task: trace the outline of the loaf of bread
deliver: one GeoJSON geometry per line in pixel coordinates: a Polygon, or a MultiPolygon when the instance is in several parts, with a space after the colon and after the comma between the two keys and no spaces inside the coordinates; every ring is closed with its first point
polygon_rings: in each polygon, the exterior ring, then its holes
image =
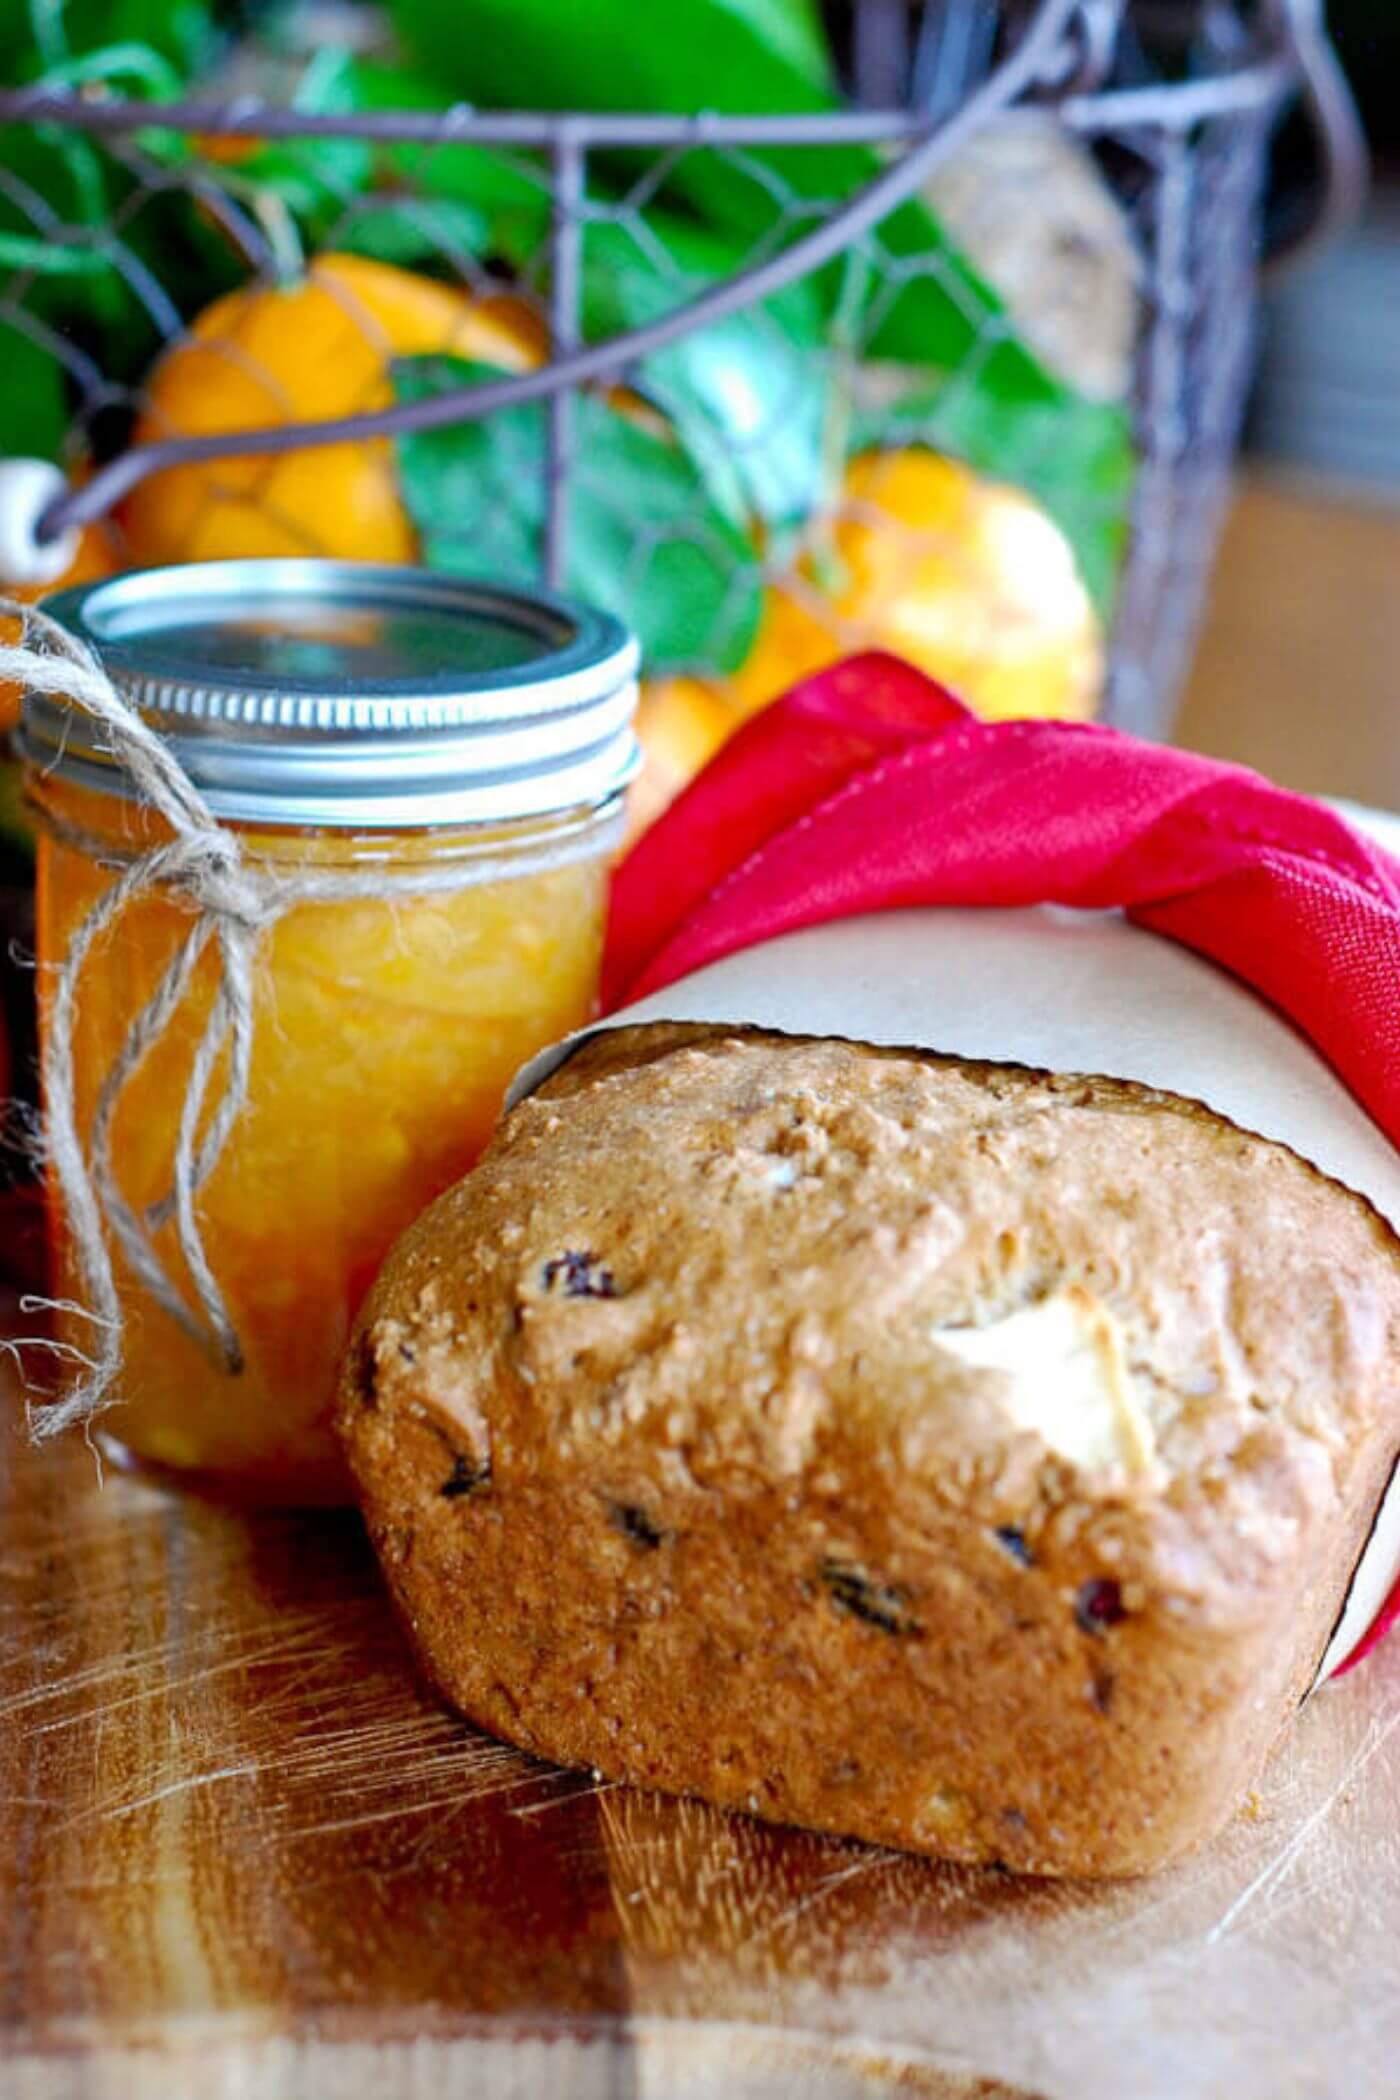
{"type": "Polygon", "coordinates": [[[597,1036],[507,1118],[483,1162],[403,1237],[370,1295],[346,1368],[338,1419],[372,1534],[425,1671],[464,1715],[539,1756],[786,1821],[966,1861],[1059,1875],[1124,1875],[1159,1866],[1226,1820],[1314,1676],[1392,1466],[1400,1431],[1400,1244],[1367,1205],[1278,1145],[1246,1134],[1192,1102],[1127,1083],[713,1027],[656,1025],[597,1036]]]}

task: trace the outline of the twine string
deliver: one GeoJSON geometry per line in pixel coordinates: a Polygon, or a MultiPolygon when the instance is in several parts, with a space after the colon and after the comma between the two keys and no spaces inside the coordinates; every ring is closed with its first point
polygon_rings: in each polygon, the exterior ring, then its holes
{"type": "Polygon", "coordinates": [[[43,1336],[24,1337],[15,1347],[47,1347],[74,1371],[64,1393],[30,1409],[31,1432],[40,1439],[92,1420],[118,1398],[124,1360],[124,1327],[114,1248],[134,1282],[231,1378],[245,1366],[245,1349],[206,1248],[197,1201],[225,1152],[249,1096],[257,955],[262,936],[286,913],[300,905],[447,895],[596,856],[610,843],[591,819],[547,841],[403,866],[386,861],[351,869],[274,867],[247,856],[237,835],[220,824],[161,736],[124,700],[87,646],[38,609],[0,595],[0,618],[19,622],[20,640],[0,647],[0,680],[68,701],[102,723],[121,790],[161,818],[172,836],[147,849],[127,851],[43,807],[39,819],[54,840],[113,871],[113,879],[80,922],[62,958],[42,960],[48,990],[40,1059],[45,1164],[59,1195],[84,1301],[26,1300],[26,1307],[86,1316],[94,1330],[91,1351],[43,1336]],[[98,1090],[86,1133],[80,1126],[74,1048],[81,981],[97,948],[117,935],[123,918],[141,899],[160,894],[180,903],[191,919],[149,996],[130,1022],[98,1090]],[[185,1007],[206,957],[216,969],[211,1005],[186,1075],[168,1189],[140,1211],[122,1189],[114,1133],[126,1090],[185,1007]],[[154,1238],[172,1220],[189,1293],[172,1279],[154,1238]]]}
{"type": "MultiPolygon", "coordinates": [[[[183,1001],[208,942],[209,922],[197,920],[182,940],[149,1001],[133,1020],[117,1057],[102,1081],[92,1121],[89,1148],[95,1177],[109,1221],[144,1289],[158,1296],[163,1288],[163,1270],[149,1236],[148,1224],[132,1208],[122,1192],[113,1157],[112,1129],[119,1103],[128,1082],[133,1079],[183,1001]]],[[[180,1300],[167,1308],[192,1339],[200,1339],[200,1325],[180,1300]]]]}

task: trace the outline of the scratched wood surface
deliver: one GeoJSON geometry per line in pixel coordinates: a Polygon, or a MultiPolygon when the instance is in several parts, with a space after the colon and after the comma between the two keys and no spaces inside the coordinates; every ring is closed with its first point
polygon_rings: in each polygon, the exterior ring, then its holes
{"type": "MultiPolygon", "coordinates": [[[[1243,1816],[1211,1850],[1150,1883],[1118,1888],[1054,1887],[947,1869],[568,1778],[535,1765],[442,1714],[413,1680],[357,1526],[350,1518],[242,1517],[124,1477],[99,1481],[81,1443],[36,1452],[22,1440],[14,1395],[0,1390],[0,2100],[584,2100],[616,2095],[662,2100],[835,2100],[911,2092],[942,2100],[1390,2100],[1400,2085],[1400,1639],[1305,1711],[1243,1816]]],[[[1249,498],[1236,519],[1187,738],[1260,761],[1303,784],[1400,803],[1382,704],[1395,664],[1363,657],[1352,715],[1319,772],[1316,680],[1293,673],[1269,640],[1277,535],[1333,546],[1333,515],[1249,498]]],[[[1367,590],[1368,563],[1348,557],[1310,602],[1335,635],[1370,633],[1400,597],[1367,590]]],[[[1393,526],[1355,527],[1372,553],[1393,526]]]]}
{"type": "Polygon", "coordinates": [[[1307,1709],[1244,1816],[1213,1849],[1155,1881],[1119,1888],[1057,1887],[939,1867],[563,1776],[483,1738],[441,1712],[413,1680],[356,1523],[348,1517],[242,1516],[97,1469],[80,1441],[36,1451],[22,1439],[11,1395],[0,1462],[0,2087],[6,2100],[118,2095],[350,2100],[386,2095],[657,2095],[669,2100],[924,2093],[946,2100],[1035,2095],[1051,2100],[1393,2095],[1400,2080],[1400,1641],[1307,1709]]]}

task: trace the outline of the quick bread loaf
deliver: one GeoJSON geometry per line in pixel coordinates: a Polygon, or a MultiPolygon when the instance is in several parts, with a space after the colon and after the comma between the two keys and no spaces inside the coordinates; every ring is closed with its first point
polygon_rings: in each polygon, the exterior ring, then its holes
{"type": "Polygon", "coordinates": [[[382,1564],[428,1676],[472,1720],[541,1756],[762,1815],[947,1857],[1057,1875],[1126,1875],[1160,1865],[1223,1823],[1311,1682],[1395,1458],[1400,1408],[1400,1244],[1368,1205],[1291,1154],[1188,1101],[1128,1083],[727,1028],[654,1024],[595,1037],[507,1117],[483,1162],[399,1241],[367,1303],[344,1374],[338,1422],[382,1564]]]}

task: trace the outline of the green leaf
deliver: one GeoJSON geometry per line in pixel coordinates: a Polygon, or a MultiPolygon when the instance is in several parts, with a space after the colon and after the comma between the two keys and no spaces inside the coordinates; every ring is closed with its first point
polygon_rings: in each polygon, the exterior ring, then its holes
{"type": "MultiPolygon", "coordinates": [[[[823,345],[823,310],[814,287],[807,283],[683,337],[640,363],[632,383],[662,411],[716,490],[737,488],[744,507],[767,527],[779,531],[801,520],[823,500],[823,439],[830,364],[823,345]]],[[[655,211],[591,221],[583,228],[582,331],[589,342],[604,339],[667,314],[733,273],[744,259],[731,242],[670,214],[655,211]]]]}
{"type": "MultiPolygon", "coordinates": [[[[638,363],[627,380],[669,419],[727,510],[738,506],[777,532],[803,519],[824,495],[822,440],[829,388],[824,306],[812,283],[800,283],[703,329],[691,331],[638,363]]],[[[585,342],[596,343],[663,317],[734,274],[747,260],[742,245],[654,205],[640,214],[592,199],[581,230],[580,332],[585,342]]],[[[496,241],[504,260],[542,294],[548,290],[547,252],[498,224],[496,241]]]]}
{"type": "MultiPolygon", "coordinates": [[[[596,395],[583,395],[574,404],[575,469],[571,482],[568,583],[575,595],[614,611],[638,633],[649,669],[736,668],[752,646],[760,611],[760,588],[753,550],[739,524],[719,508],[686,452],[596,395]]],[[[530,583],[541,574],[546,498],[546,409],[535,403],[397,440],[399,475],[406,506],[418,532],[425,561],[436,568],[530,583]]],[[[496,375],[489,367],[441,356],[398,360],[392,368],[397,398],[416,401],[496,375]]]]}
{"type": "MultiPolygon", "coordinates": [[[[334,238],[338,221],[370,180],[374,156],[369,142],[353,138],[303,137],[268,142],[231,167],[229,186],[243,192],[254,186],[271,192],[296,216],[305,238],[314,245],[334,238]]],[[[346,52],[327,49],[318,54],[301,78],[292,107],[310,114],[348,113],[361,107],[356,65],[346,52]]]]}
{"type": "MultiPolygon", "coordinates": [[[[140,153],[174,169],[189,157],[188,142],[170,133],[144,130],[112,145],[59,124],[0,126],[0,157],[7,179],[0,201],[0,287],[23,304],[39,330],[67,345],[64,361],[31,344],[21,351],[23,377],[7,369],[6,428],[36,433],[19,451],[55,451],[66,419],[66,396],[73,393],[75,409],[139,384],[164,341],[196,310],[239,276],[239,259],[176,181],[146,188],[126,161],[140,153]]],[[[13,0],[0,20],[9,78],[38,78],[66,87],[148,97],[180,93],[194,61],[208,58],[216,37],[212,8],[201,3],[173,6],[167,0],[13,0]]]]}
{"type": "Polygon", "coordinates": [[[70,417],[62,368],[56,357],[0,310],[0,368],[5,378],[0,390],[0,458],[28,456],[59,460],[70,417]]]}
{"type": "Polygon", "coordinates": [[[982,376],[974,384],[967,375],[953,375],[937,388],[915,392],[902,401],[859,420],[853,434],[853,450],[918,444],[959,459],[979,473],[1024,489],[1056,520],[1074,550],[1080,573],[1102,619],[1110,617],[1127,534],[1136,460],[1129,414],[1121,405],[1092,402],[1048,380],[1034,398],[1014,387],[999,397],[982,376]]]}
{"type": "Polygon", "coordinates": [[[105,45],[44,69],[45,86],[73,92],[100,86],[128,95],[155,99],[177,97],[183,84],[181,73],[163,55],[144,42],[128,40],[105,45]]]}
{"type": "MultiPolygon", "coordinates": [[[[649,358],[632,381],[669,418],[726,508],[738,502],[771,529],[799,521],[822,498],[821,449],[828,362],[822,351],[824,308],[814,285],[803,283],[649,358]]],[[[550,198],[547,170],[540,160],[468,144],[398,145],[383,150],[374,186],[342,217],[336,243],[411,267],[442,267],[461,276],[465,261],[499,261],[542,294],[547,290],[550,198]]],[[[653,320],[735,273],[747,260],[745,245],[654,206],[637,215],[594,202],[582,232],[581,334],[592,343],[653,320]]],[[[447,99],[442,88],[412,72],[367,62],[353,68],[353,93],[360,108],[442,109],[447,99]]]]}
{"type": "MultiPolygon", "coordinates": [[[[551,194],[547,168],[538,158],[468,143],[431,144],[400,142],[380,147],[373,176],[373,202],[360,216],[377,222],[376,239],[395,242],[397,261],[431,263],[444,260],[437,233],[451,231],[448,255],[468,245],[477,256],[501,255],[514,261],[535,256],[547,238],[551,219],[551,194]],[[397,211],[404,223],[396,235],[387,232],[387,221],[397,211]],[[442,211],[424,213],[424,204],[442,211]]],[[[414,72],[361,60],[350,69],[356,107],[366,110],[441,111],[453,100],[444,88],[414,72]]],[[[356,245],[356,219],[345,228],[348,243],[356,245]]]]}
{"type": "Polygon", "coordinates": [[[0,231],[0,269],[28,271],[39,276],[67,277],[92,275],[108,269],[110,265],[102,255],[91,249],[55,246],[36,235],[24,235],[0,231]]]}
{"type": "Polygon", "coordinates": [[[0,49],[13,67],[12,78],[32,79],[48,75],[67,60],[121,44],[143,45],[188,81],[211,61],[219,39],[215,8],[205,0],[4,0],[0,8],[0,49]]]}
{"type": "MultiPolygon", "coordinates": [[[[42,126],[6,126],[0,133],[0,152],[8,179],[0,201],[0,227],[16,240],[38,239],[55,251],[82,257],[71,276],[82,274],[86,281],[72,293],[75,300],[111,326],[117,326],[125,294],[109,259],[101,254],[102,231],[111,218],[112,200],[107,178],[107,157],[91,139],[48,123],[42,126]]],[[[43,305],[46,319],[65,310],[62,292],[55,290],[53,306],[43,305]]]]}
{"type": "MultiPolygon", "coordinates": [[[[393,17],[405,45],[455,92],[484,107],[694,114],[698,106],[726,113],[814,114],[837,106],[830,58],[812,0],[666,0],[664,4],[641,8],[632,0],[592,0],[562,10],[557,0],[473,0],[471,35],[463,35],[458,0],[394,0],[393,17]]],[[[667,174],[668,189],[696,205],[710,224],[747,234],[770,231],[774,220],[773,175],[782,179],[783,156],[756,150],[737,158],[714,150],[700,148],[680,156],[667,174]]],[[[846,150],[840,189],[823,189],[822,195],[838,194],[852,183],[850,152],[846,150]]],[[[814,152],[823,181],[826,148],[814,152]]],[[[637,157],[615,157],[635,169],[637,157]]]]}
{"type": "MultiPolygon", "coordinates": [[[[857,255],[793,290],[818,311],[840,317],[848,348],[937,373],[937,382],[899,413],[911,434],[1037,496],[1070,536],[1096,603],[1108,607],[1120,557],[1133,471],[1131,435],[1121,410],[1092,403],[1059,383],[1014,331],[1002,301],[947,238],[926,203],[917,197],[887,216],[857,255]],[[854,285],[856,312],[842,310],[854,285]]],[[[486,104],[692,112],[697,105],[697,53],[703,53],[703,101],[718,111],[813,112],[837,107],[830,70],[811,10],[766,7],[761,0],[674,0],[667,8],[637,9],[631,0],[595,0],[562,13],[553,0],[475,0],[472,37],[458,35],[455,0],[396,0],[400,31],[461,93],[486,104]]],[[[585,233],[584,332],[592,338],[650,318],[675,300],[666,280],[674,259],[689,269],[701,258],[715,279],[731,274],[758,251],[799,235],[877,176],[886,163],[871,147],[839,145],[728,153],[683,152],[665,169],[664,188],[708,222],[687,248],[681,219],[621,208],[585,233]]],[[[820,500],[820,397],[766,423],[764,444],[734,419],[733,404],[771,392],[786,376],[760,355],[760,339],[725,325],[650,359],[642,374],[701,463],[712,464],[716,428],[748,500],[765,523],[785,522],[787,496],[812,506],[820,500]]],[[[805,320],[779,328],[794,348],[812,340],[805,320]]]]}
{"type": "Polygon", "coordinates": [[[487,214],[467,203],[447,198],[405,196],[384,198],[370,193],[347,210],[335,232],[335,248],[411,269],[446,265],[458,276],[472,259],[485,256],[490,250],[490,229],[487,214]]]}
{"type": "Polygon", "coordinates": [[[192,243],[174,238],[175,225],[195,223],[188,199],[174,190],[133,202],[133,176],[95,141],[55,125],[0,128],[0,154],[8,179],[0,204],[0,271],[21,277],[18,295],[42,327],[71,340],[78,362],[86,354],[106,379],[120,385],[138,381],[167,332],[179,325],[180,310],[167,287],[197,288],[199,280],[188,272],[192,243]],[[39,262],[33,251],[35,242],[47,251],[49,261],[39,262]]]}
{"type": "Polygon", "coordinates": [[[832,90],[830,61],[813,0],[668,0],[643,8],[633,0],[582,0],[566,9],[556,0],[473,0],[468,29],[458,0],[392,0],[392,18],[405,45],[419,61],[487,106],[674,111],[689,114],[699,106],[752,111],[823,107],[832,90]]]}
{"type": "MultiPolygon", "coordinates": [[[[721,113],[813,114],[840,107],[815,10],[791,0],[670,0],[667,5],[639,9],[633,0],[591,0],[562,11],[557,0],[473,0],[471,35],[462,35],[458,0],[396,0],[395,17],[402,36],[457,91],[486,106],[693,113],[699,104],[721,113]]],[[[1048,376],[1037,358],[1008,331],[1003,303],[947,239],[927,204],[916,197],[885,218],[869,242],[868,301],[860,344],[867,355],[951,370],[995,341],[996,391],[1034,394],[1048,376]]],[[[740,258],[797,240],[876,177],[888,164],[871,146],[840,144],[727,151],[700,148],[682,153],[665,169],[664,189],[737,244],[740,258]]],[[[839,299],[842,266],[821,272],[820,285],[829,307],[839,299]]],[[[613,157],[635,170],[637,156],[613,157]]]]}
{"type": "MultiPolygon", "coordinates": [[[[470,145],[447,146],[342,138],[305,137],[268,142],[225,164],[212,160],[204,172],[267,224],[269,201],[285,213],[303,246],[347,250],[405,266],[465,275],[472,263],[528,238],[542,239],[549,226],[549,186],[542,168],[526,176],[504,155],[470,145]]],[[[305,71],[294,98],[296,108],[322,114],[448,108],[445,93],[407,71],[328,49],[305,71]]]]}

